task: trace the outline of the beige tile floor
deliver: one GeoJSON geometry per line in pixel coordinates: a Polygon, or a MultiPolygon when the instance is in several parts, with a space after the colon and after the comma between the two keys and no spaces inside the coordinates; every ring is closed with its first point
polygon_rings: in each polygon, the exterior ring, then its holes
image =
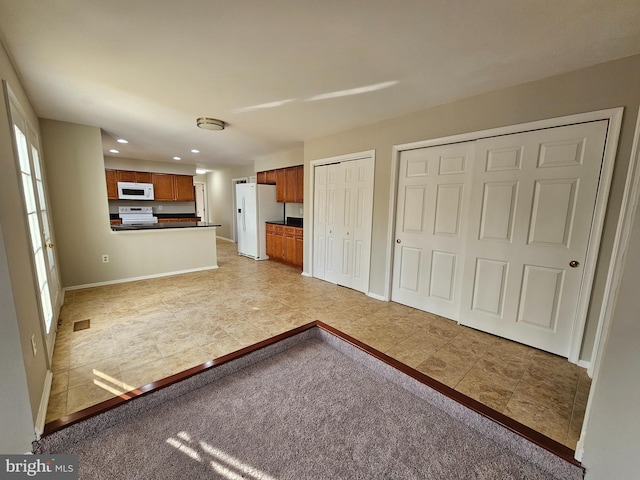
{"type": "Polygon", "coordinates": [[[273,262],[257,262],[237,255],[236,245],[218,239],[219,269],[66,292],[53,360],[53,384],[47,415],[48,422],[138,387],[314,320],[321,320],[416,369],[574,449],[579,436],[591,381],[584,370],[559,357],[458,325],[453,321],[394,303],[375,300],[352,290],[302,276],[299,271],[273,262]],[[73,322],[90,318],[90,329],[73,332],[73,322]]]}

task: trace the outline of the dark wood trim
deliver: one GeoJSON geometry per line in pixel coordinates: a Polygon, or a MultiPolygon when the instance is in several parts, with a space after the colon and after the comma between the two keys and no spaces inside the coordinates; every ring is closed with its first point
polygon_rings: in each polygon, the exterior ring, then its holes
{"type": "Polygon", "coordinates": [[[308,330],[316,327],[343,340],[378,360],[394,368],[496,423],[574,465],[581,467],[581,463],[574,458],[575,451],[564,445],[501,413],[408,366],[352,337],[320,321],[314,321],[239,350],[138,388],[48,423],[45,426],[43,435],[48,435],[54,432],[114,408],[128,401],[134,400],[210,369],[215,368],[308,330]]]}
{"type": "Polygon", "coordinates": [[[574,465],[581,466],[580,462],[575,459],[575,451],[564,445],[501,413],[487,406],[472,398],[467,396],[413,368],[408,366],[389,356],[342,332],[318,320],[317,327],[347,342],[375,358],[396,369],[483,416],[488,418],[502,426],[574,465]]]}
{"type": "Polygon", "coordinates": [[[314,321],[304,325],[228,354],[206,362],[170,376],[140,387],[79,411],[62,417],[45,424],[43,435],[48,435],[69,426],[115,408],[124,403],[144,396],[148,394],[162,389],[210,369],[215,368],[291,337],[315,327],[317,322],[314,321]]]}

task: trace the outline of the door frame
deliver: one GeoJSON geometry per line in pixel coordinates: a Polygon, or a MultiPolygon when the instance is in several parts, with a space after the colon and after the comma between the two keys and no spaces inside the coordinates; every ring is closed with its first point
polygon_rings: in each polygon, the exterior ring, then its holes
{"type": "Polygon", "coordinates": [[[235,243],[237,243],[237,213],[236,194],[236,190],[235,186],[239,183],[248,183],[248,177],[241,177],[237,178],[232,178],[231,182],[231,186],[232,208],[232,238],[231,240],[235,243]]]}
{"type": "MultiPolygon", "coordinates": [[[[368,150],[357,152],[309,161],[309,170],[308,179],[304,180],[310,182],[311,193],[308,197],[309,209],[310,227],[305,227],[305,245],[310,238],[309,246],[311,245],[309,252],[305,257],[310,260],[303,263],[308,266],[309,270],[303,272],[303,275],[313,277],[314,239],[313,223],[315,204],[314,206],[315,192],[315,167],[325,165],[363,159],[371,159],[373,169],[374,191],[375,193],[375,150],[368,150]]],[[[366,293],[370,297],[369,287],[366,293]]],[[[371,258],[371,252],[369,255],[369,265],[371,258]]]]}
{"type": "MultiPolygon", "coordinates": [[[[390,182],[390,196],[388,218],[386,276],[384,298],[390,301],[393,278],[394,244],[400,157],[401,151],[427,147],[438,146],[466,141],[473,141],[483,138],[519,133],[573,124],[604,120],[609,121],[603,156],[601,173],[599,182],[584,268],[583,278],[576,316],[572,331],[569,361],[578,364],[586,321],[600,245],[616,155],[624,107],[608,109],[542,120],[453,135],[397,145],[393,146],[390,182]]],[[[601,312],[607,307],[608,299],[604,295],[601,312]]],[[[609,288],[607,279],[606,292],[609,288]]]]}
{"type": "MultiPolygon", "coordinates": [[[[207,192],[207,183],[205,182],[200,182],[194,181],[194,188],[198,188],[195,186],[202,185],[203,191],[203,209],[205,214],[205,218],[202,218],[202,221],[207,222],[209,221],[208,217],[209,217],[208,203],[207,192]]],[[[197,212],[197,191],[196,193],[196,214],[197,212]]]]}

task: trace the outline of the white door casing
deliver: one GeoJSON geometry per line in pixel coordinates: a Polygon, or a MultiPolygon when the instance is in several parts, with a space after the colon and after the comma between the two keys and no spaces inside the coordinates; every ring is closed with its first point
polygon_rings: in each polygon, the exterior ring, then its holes
{"type": "Polygon", "coordinates": [[[328,166],[324,165],[315,167],[314,184],[313,188],[314,196],[314,204],[316,207],[313,212],[313,268],[314,276],[319,279],[325,280],[326,249],[326,245],[327,197],[327,172],[328,166]]]}
{"type": "Polygon", "coordinates": [[[462,324],[568,357],[583,275],[607,130],[607,121],[602,121],[477,140],[476,168],[473,179],[469,220],[470,233],[467,238],[462,308],[459,319],[462,324]]]}
{"type": "Polygon", "coordinates": [[[60,305],[59,290],[59,277],[57,271],[55,251],[48,212],[46,190],[38,137],[36,131],[28,122],[17,100],[5,82],[5,88],[9,106],[16,158],[22,182],[23,204],[30,234],[36,285],[39,295],[38,299],[42,330],[42,338],[45,345],[48,364],[51,364],[60,305]]]}
{"type": "Polygon", "coordinates": [[[394,301],[456,320],[460,310],[464,259],[464,249],[467,227],[466,214],[469,202],[471,170],[474,158],[475,142],[466,142],[457,144],[401,151],[398,181],[398,191],[392,297],[394,301]]]}

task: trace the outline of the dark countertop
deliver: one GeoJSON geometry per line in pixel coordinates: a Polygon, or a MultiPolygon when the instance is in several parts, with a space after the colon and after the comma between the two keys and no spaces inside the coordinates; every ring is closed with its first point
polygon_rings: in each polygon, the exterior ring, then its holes
{"type": "Polygon", "coordinates": [[[287,219],[282,221],[266,221],[265,223],[269,224],[280,225],[295,227],[303,228],[303,218],[295,217],[287,217],[287,219]]]}
{"type": "Polygon", "coordinates": [[[160,223],[150,224],[128,225],[111,225],[112,231],[125,231],[148,230],[163,230],[168,229],[191,228],[198,228],[219,227],[222,225],[205,222],[177,222],[175,223],[160,223]]]}
{"type": "MultiPolygon", "coordinates": [[[[185,218],[185,219],[189,218],[193,219],[198,218],[195,214],[191,213],[171,213],[167,214],[163,213],[155,213],[154,211],[153,215],[159,219],[168,218],[185,218]]],[[[118,213],[110,213],[110,220],[116,220],[120,218],[118,213]]]]}

